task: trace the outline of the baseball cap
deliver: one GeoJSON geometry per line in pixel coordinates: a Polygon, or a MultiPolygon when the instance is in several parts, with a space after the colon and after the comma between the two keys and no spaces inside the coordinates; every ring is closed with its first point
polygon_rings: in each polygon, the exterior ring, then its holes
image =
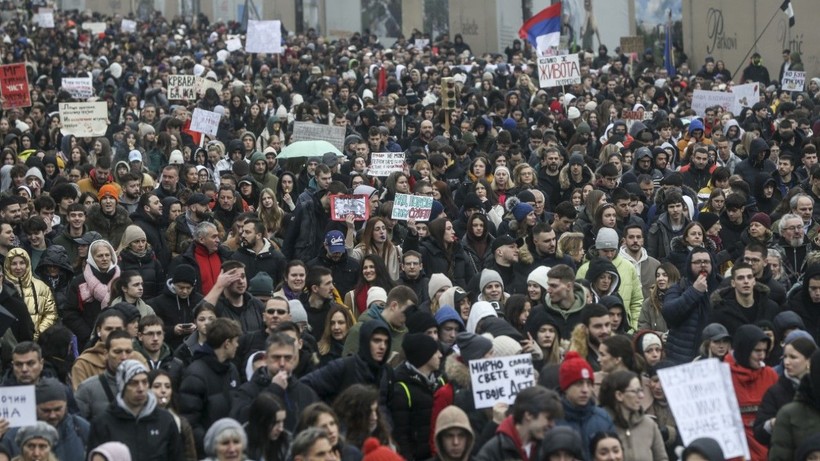
{"type": "Polygon", "coordinates": [[[702,338],[705,342],[706,340],[713,341],[718,341],[724,339],[731,339],[731,336],[725,326],[721,324],[717,323],[711,323],[705,327],[702,333],[702,338]]]}
{"type": "Polygon", "coordinates": [[[327,233],[323,242],[328,246],[328,250],[332,253],[341,253],[346,251],[345,243],[345,238],[342,232],[336,230],[332,230],[327,233]]]}
{"type": "Polygon", "coordinates": [[[205,194],[199,193],[194,193],[187,199],[186,205],[198,204],[201,205],[210,205],[210,200],[205,194]]]}

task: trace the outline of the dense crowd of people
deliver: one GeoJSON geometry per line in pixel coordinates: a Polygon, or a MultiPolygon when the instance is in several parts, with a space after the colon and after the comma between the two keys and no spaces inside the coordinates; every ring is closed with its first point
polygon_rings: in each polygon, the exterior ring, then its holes
{"type": "MultiPolygon", "coordinates": [[[[816,147],[820,138],[820,78],[808,75],[804,91],[785,91],[755,53],[739,79],[711,57],[701,64],[681,60],[672,76],[650,48],[636,59],[601,44],[597,51],[579,49],[581,84],[539,89],[535,52],[517,40],[502,52],[475,54],[460,35],[435,37],[427,47],[415,47],[418,32],[387,47],[369,32],[330,42],[313,31],[285,34],[283,55],[227,52],[228,35],[240,32],[241,24],[155,17],[124,33],[120,20],[89,12],[55,12],[55,28],[36,27],[32,11],[3,10],[3,63],[26,63],[32,105],[3,109],[0,119],[0,354],[3,386],[35,385],[37,424],[22,427],[0,418],[0,460],[265,460],[616,461],[725,460],[724,451],[712,437],[684,442],[660,379],[663,368],[714,358],[729,366],[752,461],[815,460],[820,456],[820,175],[816,147]],[[521,354],[530,356],[537,379],[510,402],[477,409],[469,362],[521,354]],[[76,101],[61,80],[90,76],[94,101],[106,101],[109,122],[104,136],[78,137],[61,126],[60,103],[76,101]],[[332,125],[346,132],[340,151],[277,158],[292,141],[294,122],[332,125]],[[735,83],[760,82],[760,101],[734,114],[719,106],[693,109],[695,89],[730,91],[735,83]],[[392,218],[397,193],[433,197],[429,220],[392,218]],[[331,219],[331,201],[337,194],[363,196],[369,219],[331,219]],[[169,77],[181,73],[210,81],[193,100],[169,100],[169,77]],[[404,152],[404,166],[385,177],[370,174],[372,153],[404,152]],[[191,114],[196,107],[222,115],[216,137],[191,131],[191,114]],[[91,34],[81,24],[105,21],[105,32],[91,34]],[[443,95],[447,77],[455,84],[455,97],[443,95]]],[[[799,53],[785,50],[779,72],[803,69],[799,53]]]]}

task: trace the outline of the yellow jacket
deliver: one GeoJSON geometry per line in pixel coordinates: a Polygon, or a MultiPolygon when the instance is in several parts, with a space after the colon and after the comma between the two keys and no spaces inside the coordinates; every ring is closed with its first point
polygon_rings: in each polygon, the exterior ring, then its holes
{"type": "Polygon", "coordinates": [[[19,291],[27,307],[35,328],[34,335],[35,341],[41,333],[57,321],[58,315],[55,300],[50,287],[40,280],[33,278],[32,273],[31,261],[27,252],[20,248],[13,248],[9,252],[5,260],[3,269],[5,278],[19,291]],[[18,257],[24,258],[26,265],[26,270],[22,277],[18,278],[12,275],[11,270],[12,261],[18,257]]]}

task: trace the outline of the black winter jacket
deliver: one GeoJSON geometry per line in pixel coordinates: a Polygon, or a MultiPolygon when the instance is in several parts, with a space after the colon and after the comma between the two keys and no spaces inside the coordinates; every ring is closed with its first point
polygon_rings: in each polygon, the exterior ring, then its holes
{"type": "Polygon", "coordinates": [[[163,289],[165,282],[165,272],[162,265],[153,251],[148,251],[144,256],[139,256],[127,249],[120,252],[119,266],[122,271],[131,270],[135,270],[142,276],[143,282],[143,299],[149,299],[158,296],[163,289]]]}
{"type": "Polygon", "coordinates": [[[767,390],[758,409],[754,423],[754,436],[759,442],[767,446],[771,443],[771,433],[765,430],[766,421],[776,417],[778,411],[784,406],[794,400],[799,381],[795,381],[784,375],[780,376],[777,382],[767,390]]]}
{"type": "Polygon", "coordinates": [[[322,266],[331,270],[333,279],[333,284],[342,295],[354,289],[360,273],[360,264],[356,259],[349,257],[344,253],[342,257],[338,262],[332,260],[327,257],[327,252],[323,251],[320,255],[307,262],[308,268],[312,268],[318,266],[322,266]]]}
{"type": "Polygon", "coordinates": [[[302,412],[308,405],[319,401],[319,398],[311,388],[290,376],[287,382],[287,389],[283,389],[277,384],[272,383],[272,378],[265,366],[256,370],[250,381],[243,384],[234,395],[231,413],[231,417],[242,423],[248,422],[249,409],[255,399],[263,392],[269,392],[280,398],[286,408],[285,430],[295,432],[302,412]]]}
{"type": "Polygon", "coordinates": [[[218,419],[230,416],[231,406],[231,394],[236,388],[239,382],[239,374],[232,362],[220,363],[211,348],[206,344],[199,347],[194,353],[194,359],[184,371],[179,390],[179,414],[187,419],[192,427],[200,458],[204,457],[203,442],[204,436],[208,428],[218,419]]]}
{"type": "MultiPolygon", "coordinates": [[[[92,332],[95,321],[102,309],[101,302],[93,298],[89,301],[83,301],[79,293],[79,288],[81,284],[85,283],[85,278],[82,273],[73,279],[69,285],[67,299],[63,311],[63,323],[67,327],[77,336],[77,344],[82,345],[87,344],[92,332]]],[[[114,274],[113,270],[104,275],[92,268],[95,275],[102,283],[109,283],[114,274]]]]}
{"type": "Polygon", "coordinates": [[[393,392],[393,397],[390,408],[393,419],[393,431],[395,435],[399,453],[408,461],[419,461],[428,459],[431,455],[429,442],[431,419],[433,404],[433,395],[438,386],[438,381],[432,384],[416,370],[410,368],[406,362],[396,368],[393,392]]]}
{"type": "Polygon", "coordinates": [[[260,272],[267,273],[273,280],[275,284],[283,280],[284,271],[287,261],[282,253],[271,245],[269,241],[266,241],[266,245],[259,254],[254,253],[252,250],[242,246],[231,255],[230,259],[242,262],[245,266],[246,277],[249,281],[260,272]]]}
{"type": "Polygon", "coordinates": [[[184,340],[187,335],[177,335],[173,332],[176,324],[195,323],[194,313],[194,308],[202,301],[203,296],[196,291],[192,291],[187,299],[180,299],[176,294],[173,284],[168,279],[165,283],[165,287],[159,295],[145,302],[154,309],[155,314],[159,316],[164,323],[165,340],[173,350],[178,347],[184,340]]]}
{"type": "Polygon", "coordinates": [[[59,311],[65,305],[68,294],[68,287],[74,276],[73,270],[68,252],[62,245],[50,245],[41,257],[37,267],[34,272],[36,277],[48,285],[54,295],[56,305],[59,311]],[[55,278],[48,276],[45,268],[48,266],[56,266],[59,270],[59,275],[55,278]]]}
{"type": "Polygon", "coordinates": [[[160,221],[149,216],[144,210],[138,208],[135,212],[130,215],[133,224],[138,226],[145,232],[147,241],[151,246],[162,266],[167,268],[171,260],[171,250],[166,239],[165,229],[161,228],[160,221]]]}
{"type": "Polygon", "coordinates": [[[768,298],[769,290],[767,286],[758,282],[754,288],[754,304],[752,308],[756,310],[756,315],[753,320],[746,317],[748,310],[739,304],[735,295],[734,288],[730,287],[722,288],[714,292],[710,297],[712,308],[712,315],[709,323],[719,323],[726,327],[730,335],[734,336],[736,330],[741,326],[751,323],[755,324],[761,320],[772,322],[781,308],[768,298]]]}
{"type": "Polygon", "coordinates": [[[461,245],[457,243],[453,244],[452,264],[445,251],[438,243],[433,240],[428,238],[420,243],[418,249],[422,256],[422,263],[426,274],[442,273],[450,279],[454,286],[466,287],[469,282],[476,272],[475,271],[472,262],[465,252],[461,245]]]}
{"type": "Polygon", "coordinates": [[[92,421],[88,443],[88,447],[95,447],[110,441],[116,441],[124,443],[129,448],[132,458],[147,461],[176,461],[183,458],[183,451],[182,438],[175,420],[171,413],[161,408],[156,408],[148,414],[140,417],[136,417],[113,402],[110,407],[92,421]]]}

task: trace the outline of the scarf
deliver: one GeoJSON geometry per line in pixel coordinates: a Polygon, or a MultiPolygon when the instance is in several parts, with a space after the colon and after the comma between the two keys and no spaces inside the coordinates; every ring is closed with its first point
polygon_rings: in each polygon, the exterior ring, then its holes
{"type": "Polygon", "coordinates": [[[221,271],[221,260],[218,253],[209,254],[206,248],[197,243],[194,243],[194,255],[200,273],[202,293],[207,294],[213,287],[221,271]]]}
{"type": "Polygon", "coordinates": [[[295,292],[286,284],[284,284],[283,287],[283,292],[285,295],[286,299],[290,300],[299,299],[301,293],[295,292]]]}
{"type": "Polygon", "coordinates": [[[91,265],[87,264],[83,271],[83,274],[85,282],[79,285],[79,293],[83,302],[90,302],[93,300],[100,302],[102,310],[109,306],[111,289],[110,285],[110,281],[120,276],[120,267],[114,266],[113,271],[103,274],[105,276],[112,275],[108,282],[102,282],[95,274],[91,265]]]}
{"type": "Polygon", "coordinates": [[[370,287],[370,283],[363,283],[361,287],[357,289],[354,293],[355,297],[354,304],[359,315],[366,310],[369,306],[367,304],[368,292],[370,287]]]}

